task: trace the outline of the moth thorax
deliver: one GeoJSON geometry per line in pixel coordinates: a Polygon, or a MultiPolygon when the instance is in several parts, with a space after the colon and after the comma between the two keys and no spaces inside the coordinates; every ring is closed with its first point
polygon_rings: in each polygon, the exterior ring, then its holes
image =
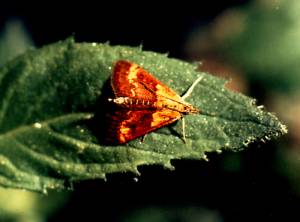
{"type": "Polygon", "coordinates": [[[149,100],[135,98],[127,97],[119,97],[112,99],[108,99],[109,101],[119,105],[121,105],[129,107],[136,107],[145,106],[149,106],[153,105],[153,102],[149,100]]]}

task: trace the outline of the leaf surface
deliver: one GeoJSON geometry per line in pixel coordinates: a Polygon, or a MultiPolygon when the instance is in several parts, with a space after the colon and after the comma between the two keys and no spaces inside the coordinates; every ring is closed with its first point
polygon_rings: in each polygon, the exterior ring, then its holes
{"type": "Polygon", "coordinates": [[[256,140],[267,139],[286,133],[286,129],[273,114],[264,111],[260,108],[256,107],[253,99],[230,91],[224,88],[225,81],[207,74],[196,72],[196,65],[169,58],[165,55],[143,51],[139,48],[90,43],[75,43],[73,39],[69,39],[35,50],[29,51],[15,59],[0,69],[0,182],[1,186],[27,189],[41,192],[49,189],[62,189],[68,187],[72,181],[96,178],[103,178],[109,173],[130,171],[138,173],[137,167],[141,165],[160,164],[167,168],[172,168],[170,160],[187,158],[192,159],[204,159],[206,152],[220,151],[224,149],[238,150],[247,146],[247,144],[256,140]],[[109,79],[115,62],[121,59],[129,60],[138,64],[151,73],[179,94],[183,94],[199,75],[203,75],[203,79],[196,87],[187,101],[200,109],[200,115],[189,115],[185,117],[186,124],[187,144],[183,143],[181,136],[181,126],[180,121],[149,134],[143,143],[138,139],[121,146],[113,146],[103,143],[102,133],[105,128],[101,121],[105,115],[105,102],[109,85],[109,79]]]}

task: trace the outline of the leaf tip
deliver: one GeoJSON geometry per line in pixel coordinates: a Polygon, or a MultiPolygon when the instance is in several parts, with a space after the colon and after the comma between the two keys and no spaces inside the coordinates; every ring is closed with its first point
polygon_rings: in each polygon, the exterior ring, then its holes
{"type": "Polygon", "coordinates": [[[141,176],[141,174],[138,169],[137,166],[134,167],[129,170],[134,174],[136,175],[134,176],[141,176]]]}
{"type": "Polygon", "coordinates": [[[202,159],[208,162],[209,160],[206,154],[205,153],[202,155],[202,159]]]}
{"type": "Polygon", "coordinates": [[[169,160],[168,162],[164,163],[163,167],[166,169],[173,170],[175,170],[175,168],[171,163],[169,160]]]}
{"type": "Polygon", "coordinates": [[[281,123],[280,124],[281,131],[283,135],[288,133],[288,129],[287,126],[281,123]]]}

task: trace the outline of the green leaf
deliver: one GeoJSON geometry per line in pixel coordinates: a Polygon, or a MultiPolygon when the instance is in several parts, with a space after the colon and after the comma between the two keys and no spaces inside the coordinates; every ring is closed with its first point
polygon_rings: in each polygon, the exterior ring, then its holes
{"type": "Polygon", "coordinates": [[[21,188],[38,191],[44,191],[48,189],[60,189],[68,187],[72,181],[95,178],[104,178],[109,173],[130,171],[138,174],[137,167],[141,165],[160,164],[167,168],[173,168],[169,160],[186,158],[193,159],[204,159],[206,152],[219,151],[226,149],[239,150],[254,140],[277,137],[286,132],[285,126],[280,123],[275,116],[262,110],[254,105],[254,100],[240,94],[234,93],[223,88],[224,80],[196,71],[196,66],[156,53],[143,51],[139,48],[117,46],[113,47],[107,44],[83,43],[75,43],[73,38],[35,50],[29,51],[0,69],[0,185],[8,187],[21,188]],[[196,79],[200,75],[204,76],[203,80],[197,85],[188,101],[201,110],[201,115],[189,115],[185,117],[186,123],[187,144],[183,143],[181,136],[181,124],[164,127],[148,135],[144,143],[138,139],[121,146],[103,145],[102,131],[106,128],[101,122],[104,117],[104,105],[106,91],[108,87],[113,64],[119,59],[125,59],[139,64],[181,95],[196,79]]]}

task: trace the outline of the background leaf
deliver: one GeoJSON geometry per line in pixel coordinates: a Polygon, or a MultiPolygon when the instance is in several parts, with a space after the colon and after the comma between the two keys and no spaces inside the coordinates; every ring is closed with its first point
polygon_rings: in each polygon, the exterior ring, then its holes
{"type": "Polygon", "coordinates": [[[8,61],[23,53],[28,49],[30,48],[34,48],[34,45],[29,33],[28,33],[23,24],[21,20],[17,19],[11,19],[6,22],[4,27],[0,34],[0,67],[3,65],[8,61]]]}
{"type": "Polygon", "coordinates": [[[273,115],[262,110],[254,105],[254,100],[240,94],[234,93],[223,88],[224,80],[202,73],[205,77],[196,87],[188,101],[201,110],[201,115],[190,115],[186,117],[187,143],[183,143],[180,136],[181,128],[180,124],[175,124],[170,127],[164,127],[155,132],[148,135],[145,142],[141,143],[138,139],[122,146],[111,146],[103,144],[102,131],[106,129],[102,122],[105,110],[104,103],[109,86],[108,80],[111,74],[113,65],[117,60],[122,59],[133,61],[152,73],[159,79],[181,94],[190,86],[200,73],[196,71],[196,66],[156,53],[143,51],[139,48],[134,48],[91,43],[74,43],[73,38],[35,50],[29,51],[3,67],[0,72],[0,184],[7,187],[23,188],[38,191],[45,191],[49,188],[58,189],[69,187],[72,181],[95,178],[104,178],[107,173],[131,171],[137,173],[137,166],[144,164],[161,164],[168,168],[172,168],[170,160],[183,158],[200,159],[205,158],[205,152],[219,151],[224,148],[235,150],[245,147],[249,143],[257,139],[268,139],[286,133],[286,128],[273,115]]]}
{"type": "Polygon", "coordinates": [[[224,61],[234,67],[241,69],[248,80],[257,84],[261,84],[265,91],[278,91],[286,94],[290,94],[299,89],[300,74],[300,68],[299,64],[300,52],[299,42],[300,34],[300,14],[298,13],[300,8],[300,2],[296,0],[284,1],[269,1],[252,1],[240,7],[234,8],[227,10],[217,17],[214,22],[207,27],[202,27],[195,31],[190,40],[188,47],[189,54],[193,55],[202,60],[207,55],[216,54],[224,61]]]}
{"type": "Polygon", "coordinates": [[[35,222],[48,221],[47,218],[56,211],[67,202],[69,196],[69,192],[52,192],[48,195],[42,195],[39,193],[21,190],[0,188],[0,221],[14,221],[31,222],[35,222]]]}

